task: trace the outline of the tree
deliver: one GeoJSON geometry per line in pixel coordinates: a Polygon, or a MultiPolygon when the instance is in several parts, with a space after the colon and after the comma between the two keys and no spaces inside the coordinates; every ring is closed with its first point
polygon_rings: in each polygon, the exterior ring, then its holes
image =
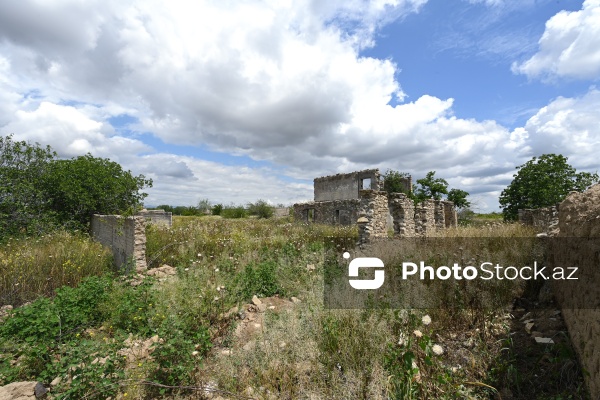
{"type": "Polygon", "coordinates": [[[420,186],[416,192],[416,196],[419,201],[432,198],[436,200],[441,200],[443,194],[448,194],[448,184],[446,180],[441,178],[435,178],[434,176],[436,171],[431,171],[427,173],[426,177],[421,179],[417,180],[417,182],[420,186]]]}
{"type": "Polygon", "coordinates": [[[561,155],[551,154],[544,154],[538,158],[534,157],[526,163],[516,167],[518,171],[514,176],[513,181],[502,191],[499,200],[505,220],[517,220],[519,209],[533,209],[555,205],[563,200],[569,192],[574,191],[582,192],[598,180],[598,173],[578,172],[567,162],[567,158],[561,155]]]}
{"type": "Polygon", "coordinates": [[[48,202],[40,184],[42,178],[46,173],[49,163],[56,155],[49,146],[43,148],[37,142],[33,145],[24,141],[13,141],[13,134],[5,137],[0,137],[0,241],[9,236],[30,233],[39,233],[49,230],[54,224],[53,214],[48,210],[48,202]]]}
{"type": "Polygon", "coordinates": [[[66,160],[55,160],[50,163],[43,181],[43,188],[50,203],[50,208],[56,212],[61,224],[79,228],[86,228],[89,224],[91,217],[94,213],[109,214],[131,214],[138,210],[147,194],[140,191],[146,187],[152,187],[152,180],[146,179],[143,175],[135,176],[129,171],[124,171],[119,164],[108,159],[96,158],[89,154],[66,160]]]}
{"type": "Polygon", "coordinates": [[[386,192],[391,193],[404,193],[410,196],[410,190],[407,190],[404,183],[406,179],[410,178],[410,174],[389,169],[388,169],[383,176],[383,187],[386,192]]]}
{"type": "Polygon", "coordinates": [[[274,212],[274,207],[271,206],[265,201],[261,199],[253,203],[249,203],[247,206],[248,212],[250,215],[254,215],[260,218],[269,218],[273,216],[274,212]]]}
{"type": "Polygon", "coordinates": [[[198,204],[197,208],[200,214],[201,215],[208,214],[212,213],[211,212],[212,205],[209,199],[201,199],[198,203],[198,204]]]}
{"type": "Polygon", "coordinates": [[[471,203],[466,199],[469,193],[463,190],[459,189],[451,189],[447,195],[447,200],[452,201],[457,209],[465,209],[471,206],[471,203]]]}

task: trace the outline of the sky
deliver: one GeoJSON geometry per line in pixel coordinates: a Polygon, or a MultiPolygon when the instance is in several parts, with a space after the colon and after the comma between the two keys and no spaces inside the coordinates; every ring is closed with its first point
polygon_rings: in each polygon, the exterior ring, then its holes
{"type": "Polygon", "coordinates": [[[313,200],[313,178],[371,168],[391,169],[412,174],[414,182],[433,170],[452,187],[469,191],[475,212],[499,211],[498,196],[512,180],[516,167],[541,154],[562,153],[578,171],[599,172],[600,168],[600,0],[255,0],[173,1],[143,0],[22,0],[0,2],[0,134],[50,146],[63,158],[90,154],[118,162],[126,169],[153,179],[154,185],[147,192],[146,205],[194,205],[203,199],[225,204],[243,204],[261,199],[276,205],[313,200]]]}

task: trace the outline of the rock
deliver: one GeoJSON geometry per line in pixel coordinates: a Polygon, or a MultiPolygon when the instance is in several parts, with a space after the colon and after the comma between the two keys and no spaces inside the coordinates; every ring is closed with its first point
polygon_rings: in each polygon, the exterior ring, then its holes
{"type": "Polygon", "coordinates": [[[267,308],[267,305],[263,303],[256,306],[258,307],[258,311],[261,312],[265,312],[267,308]]]}
{"type": "Polygon", "coordinates": [[[252,303],[257,306],[261,304],[262,304],[262,302],[255,294],[252,299],[252,303]]]}
{"type": "Polygon", "coordinates": [[[221,354],[227,356],[231,355],[232,353],[233,352],[229,349],[225,349],[221,351],[221,354]]]}
{"type": "Polygon", "coordinates": [[[53,387],[59,385],[62,380],[62,378],[61,377],[58,377],[54,378],[50,384],[53,387]]]}
{"type": "Polygon", "coordinates": [[[528,334],[530,334],[535,324],[532,322],[530,322],[525,324],[525,329],[528,334]]]}
{"type": "Polygon", "coordinates": [[[306,269],[309,271],[314,271],[316,268],[314,264],[307,264],[306,269]]]}
{"type": "Polygon", "coordinates": [[[291,297],[291,301],[294,303],[296,303],[296,304],[301,302],[301,300],[295,297],[291,297]]]}
{"type": "Polygon", "coordinates": [[[536,342],[536,343],[543,344],[553,344],[554,342],[551,338],[541,337],[536,337],[534,338],[536,342]]]}
{"type": "Polygon", "coordinates": [[[16,382],[0,387],[0,399],[5,400],[26,400],[30,399],[43,398],[47,392],[47,390],[40,382],[32,381],[25,382],[16,382]]]}

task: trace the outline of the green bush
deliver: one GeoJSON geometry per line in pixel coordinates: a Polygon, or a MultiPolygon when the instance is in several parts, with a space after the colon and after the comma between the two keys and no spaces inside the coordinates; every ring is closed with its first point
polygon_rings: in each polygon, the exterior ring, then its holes
{"type": "Polygon", "coordinates": [[[247,209],[248,207],[248,214],[256,216],[259,218],[269,218],[273,216],[274,212],[274,207],[270,206],[265,200],[259,200],[254,203],[249,203],[247,209]]]}
{"type": "Polygon", "coordinates": [[[227,206],[229,207],[224,207],[221,211],[220,215],[225,218],[231,218],[235,219],[240,218],[244,218],[248,215],[246,209],[242,206],[227,206]]]}

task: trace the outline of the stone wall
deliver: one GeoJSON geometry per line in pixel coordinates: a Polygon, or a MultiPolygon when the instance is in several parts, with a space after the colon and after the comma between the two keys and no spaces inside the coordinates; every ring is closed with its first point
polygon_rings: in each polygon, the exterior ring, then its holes
{"type": "Polygon", "coordinates": [[[349,199],[343,200],[301,203],[293,205],[294,217],[295,221],[308,222],[336,225],[350,225],[355,224],[359,216],[359,211],[361,203],[359,199],[349,199]]]}
{"type": "Polygon", "coordinates": [[[172,226],[172,212],[166,212],[163,210],[142,210],[137,214],[144,217],[147,223],[160,224],[170,227],[172,226]]]}
{"type": "Polygon", "coordinates": [[[583,368],[590,374],[585,376],[592,399],[600,399],[600,235],[600,183],[583,193],[571,193],[558,207],[559,233],[551,242],[549,261],[553,267],[579,267],[579,280],[572,284],[554,283],[553,289],[556,299],[562,308],[562,314],[583,368]]]}
{"type": "Polygon", "coordinates": [[[431,199],[425,200],[415,208],[415,234],[418,236],[425,236],[432,232],[436,231],[435,212],[435,201],[431,199]]]}
{"type": "Polygon", "coordinates": [[[290,208],[288,207],[275,207],[273,217],[276,218],[284,218],[289,216],[290,214],[290,208]]]}
{"type": "Polygon", "coordinates": [[[360,196],[359,227],[359,243],[367,243],[373,239],[378,238],[388,238],[388,233],[387,228],[388,224],[387,222],[389,211],[387,193],[382,191],[370,190],[362,190],[358,192],[360,196]]]}
{"type": "Polygon", "coordinates": [[[559,205],[536,209],[522,209],[518,210],[518,218],[519,222],[529,226],[533,226],[540,232],[547,232],[558,226],[559,220],[559,205]]]}
{"type": "Polygon", "coordinates": [[[359,199],[359,190],[368,189],[377,191],[380,190],[380,174],[378,169],[371,169],[369,170],[357,171],[352,173],[321,177],[314,179],[314,201],[327,201],[353,199],[359,199]],[[370,179],[370,187],[365,187],[364,180],[370,179]]]}
{"type": "Polygon", "coordinates": [[[388,198],[388,206],[393,222],[393,226],[394,234],[403,237],[411,237],[415,235],[415,215],[414,202],[406,195],[402,193],[393,193],[388,198]]]}
{"type": "Polygon", "coordinates": [[[145,257],[146,245],[145,226],[146,220],[144,216],[123,217],[116,215],[100,215],[96,214],[92,216],[91,226],[91,230],[93,238],[102,244],[111,248],[116,266],[122,269],[128,269],[132,267],[139,268],[146,268],[146,261],[145,257]]]}

